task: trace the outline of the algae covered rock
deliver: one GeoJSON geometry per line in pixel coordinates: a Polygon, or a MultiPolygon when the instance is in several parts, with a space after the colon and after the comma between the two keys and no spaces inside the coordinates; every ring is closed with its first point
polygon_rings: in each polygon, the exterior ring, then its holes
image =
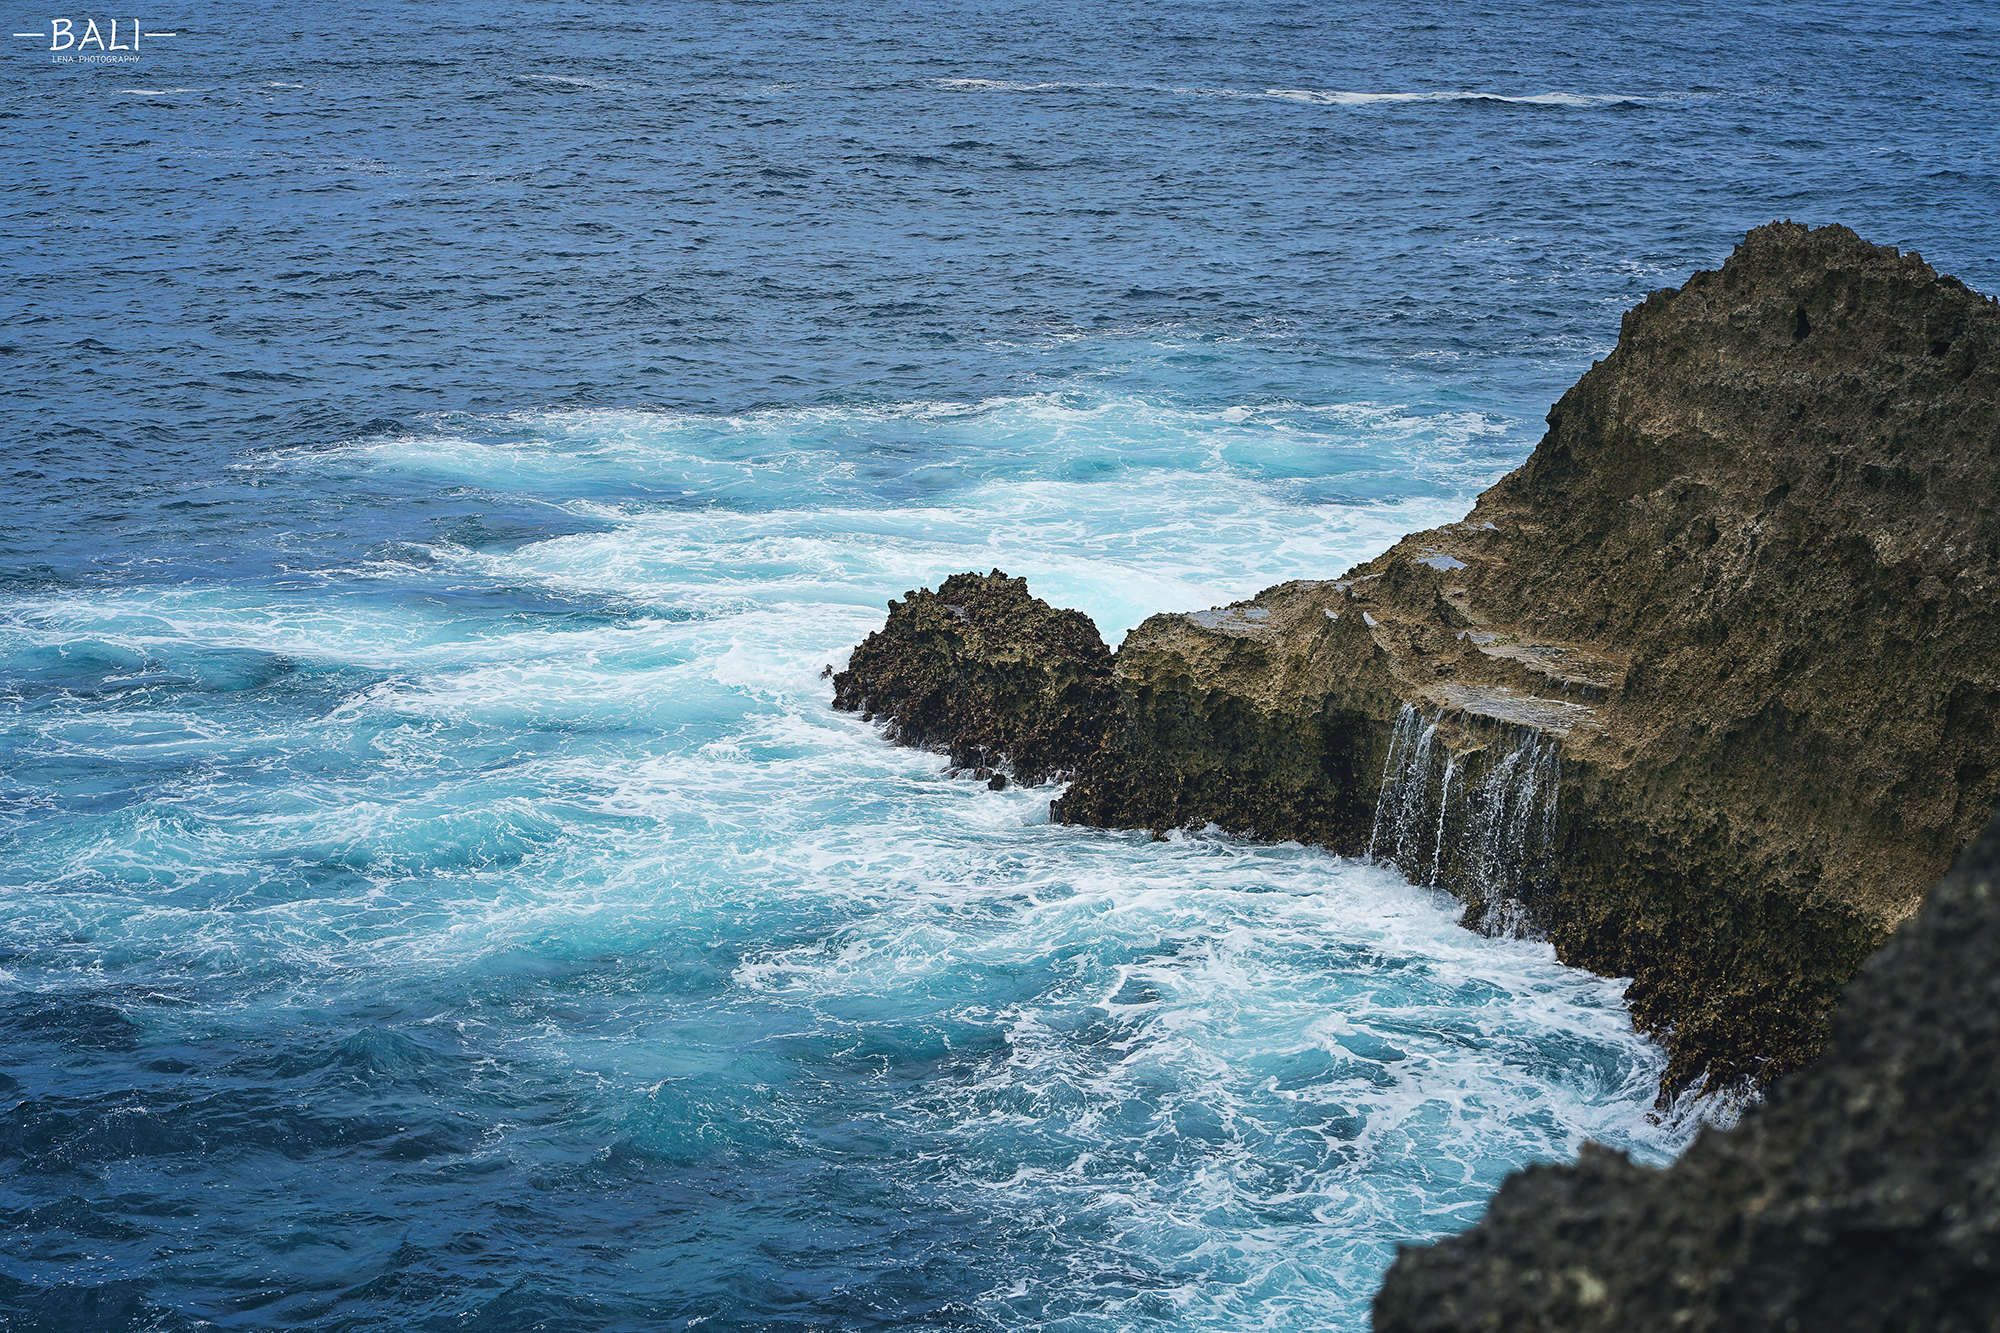
{"type": "MultiPolygon", "coordinates": [[[[889,604],[888,623],[854,650],[847,670],[834,676],[834,707],[881,720],[892,739],[904,744],[943,751],[962,769],[1010,770],[1013,780],[1033,784],[1076,769],[1094,752],[1112,717],[1111,655],[1092,621],[1079,611],[1054,608],[1029,593],[1026,581],[995,570],[988,574],[958,573],[944,580],[935,592],[920,588],[889,604]]],[[[1003,786],[1004,770],[990,775],[1003,786]]]]}
{"type": "Polygon", "coordinates": [[[1708,1130],[1676,1164],[1659,1171],[1636,1166],[1612,1150],[1591,1147],[1574,1166],[1538,1166],[1508,1178],[1477,1227],[1433,1246],[1403,1249],[1375,1303],[1376,1333],[1599,1333],[1759,1333],[1773,1329],[1987,1333],[2000,1328],[2000,817],[1931,892],[1923,912],[1875,955],[1847,990],[1823,1058],[1811,1068],[1778,1081],[1733,1131],[1708,1130]]]}

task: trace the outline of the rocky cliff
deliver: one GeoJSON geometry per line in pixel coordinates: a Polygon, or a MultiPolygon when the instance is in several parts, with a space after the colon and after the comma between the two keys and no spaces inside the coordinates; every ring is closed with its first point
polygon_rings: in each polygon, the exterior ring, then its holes
{"type": "Polygon", "coordinates": [[[1649,1333],[1748,1333],[1774,1329],[1989,1333],[2000,1328],[2000,817],[1928,897],[1924,911],[1868,963],[1836,1012],[1832,1040],[1818,1064],[1777,1082],[1733,1131],[1708,1130],[1677,1163],[1663,1170],[1642,1169],[1612,1150],[1590,1147],[1574,1166],[1537,1166],[1508,1178],[1479,1226],[1435,1246],[1404,1249],[1375,1301],[1377,1333],[1649,1333]]]}
{"type": "MultiPolygon", "coordinates": [[[[2000,797],[1993,747],[2000,711],[2000,307],[1910,255],[1867,244],[1845,229],[1775,224],[1752,232],[1721,269],[1652,296],[1626,315],[1617,347],[1554,406],[1541,444],[1459,523],[1407,537],[1382,557],[1330,580],[1284,584],[1226,609],[1151,618],[1128,636],[1090,696],[1076,778],[1054,810],[1068,822],[1156,829],[1196,824],[1386,856],[1465,899],[1468,926],[1545,932],[1566,962],[1632,980],[1634,1019],[1672,1049],[1665,1096],[1687,1086],[1762,1082],[1806,1063],[1819,1049],[1837,990],[1905,918],[2000,797]]],[[[859,657],[844,698],[872,697],[884,664],[859,657]]],[[[956,753],[985,735],[1007,748],[993,727],[948,724],[956,753]]]]}

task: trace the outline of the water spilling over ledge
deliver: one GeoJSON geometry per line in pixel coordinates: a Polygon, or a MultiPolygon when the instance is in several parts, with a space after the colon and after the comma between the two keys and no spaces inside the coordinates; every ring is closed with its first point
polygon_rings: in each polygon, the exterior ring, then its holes
{"type": "Polygon", "coordinates": [[[1489,935],[1533,935],[1538,932],[1526,902],[1543,883],[1557,849],[1560,757],[1553,738],[1522,726],[1496,725],[1487,744],[1461,753],[1438,741],[1441,710],[1427,715],[1416,704],[1406,704],[1397,712],[1366,853],[1395,865],[1415,882],[1450,892],[1465,903],[1464,923],[1489,935]]]}

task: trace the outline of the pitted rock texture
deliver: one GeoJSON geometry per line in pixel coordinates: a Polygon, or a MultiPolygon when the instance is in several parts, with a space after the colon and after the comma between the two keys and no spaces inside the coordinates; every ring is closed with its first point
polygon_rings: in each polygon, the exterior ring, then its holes
{"type": "Polygon", "coordinates": [[[1600,708],[1603,731],[1570,736],[1575,841],[1540,917],[1565,958],[1636,981],[1629,998],[1642,1025],[1673,1036],[1675,1075],[1772,1076],[1812,1058],[1835,987],[1905,917],[2000,796],[1992,749],[2000,707],[2000,307],[1910,256],[1865,243],[1844,228],[1778,224],[1753,231],[1719,273],[1698,273],[1679,291],[1657,292],[1626,316],[1617,350],[1561,399],[1532,458],[1489,492],[1457,530],[1469,567],[1455,576],[1470,614],[1540,642],[1579,644],[1622,671],[1600,708]]]}
{"type": "Polygon", "coordinates": [[[1053,608],[1028,592],[1026,581],[995,570],[988,575],[958,574],[947,578],[935,592],[920,588],[889,604],[889,621],[853,652],[848,669],[834,676],[834,707],[881,719],[893,740],[950,754],[953,764],[1004,785],[1008,778],[1032,785],[1077,768],[1096,749],[1115,708],[1109,683],[1111,655],[1090,619],[1078,611],[1053,608]]]}
{"type": "Polygon", "coordinates": [[[1403,1249],[1374,1305],[1376,1333],[1746,1333],[1793,1329],[1830,1333],[1992,1333],[2000,1328],[2000,818],[1995,819],[1909,923],[1865,966],[1834,1015],[1832,1039],[1818,1064],[1777,1082],[1733,1131],[1707,1130],[1678,1162],[1662,1171],[1638,1167],[1617,1152],[1591,1146],[1575,1166],[1537,1166],[1508,1178],[1477,1227],[1433,1246],[1403,1249]]]}

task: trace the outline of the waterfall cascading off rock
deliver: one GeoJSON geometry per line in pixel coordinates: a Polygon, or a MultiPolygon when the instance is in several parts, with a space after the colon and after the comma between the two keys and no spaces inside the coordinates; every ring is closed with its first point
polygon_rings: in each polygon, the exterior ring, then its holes
{"type": "Polygon", "coordinates": [[[1556,843],[1559,760],[1554,740],[1528,728],[1502,727],[1489,743],[1459,753],[1437,739],[1442,712],[1426,718],[1414,705],[1403,705],[1395,722],[1370,836],[1369,855],[1394,864],[1410,879],[1449,891],[1467,903],[1465,923],[1489,935],[1524,935],[1534,933],[1527,901],[1545,873],[1556,843]]]}

